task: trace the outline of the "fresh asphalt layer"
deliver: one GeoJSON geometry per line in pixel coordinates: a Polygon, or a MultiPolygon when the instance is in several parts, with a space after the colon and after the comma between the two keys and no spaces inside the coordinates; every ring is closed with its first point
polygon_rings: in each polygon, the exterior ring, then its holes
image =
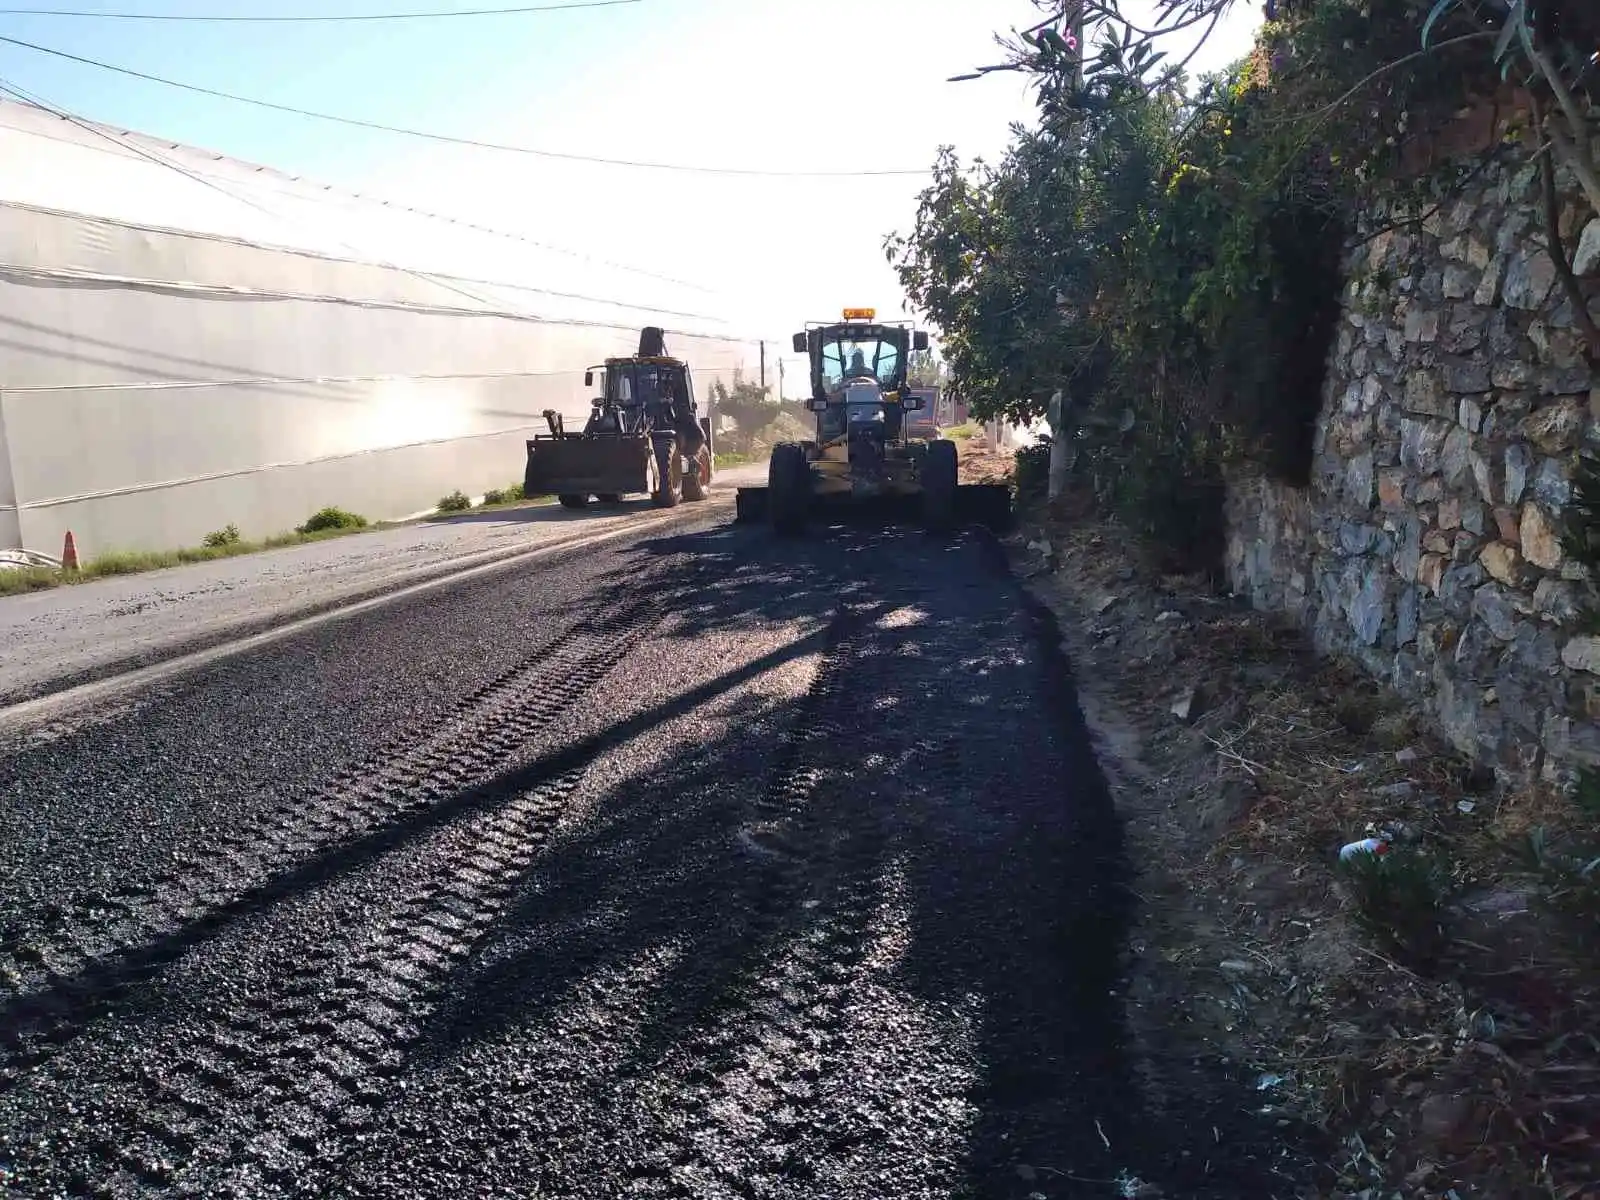
{"type": "Polygon", "coordinates": [[[1117,822],[1091,753],[1052,628],[977,532],[939,541],[908,530],[832,529],[787,542],[729,523],[724,509],[579,552],[517,565],[341,617],[96,703],[42,731],[0,733],[0,1181],[24,1196],[585,1197],[1289,1197],[1294,1150],[1255,1108],[1248,1082],[1186,1069],[1176,1098],[1131,1048],[1117,985],[1130,893],[1117,822]]]}

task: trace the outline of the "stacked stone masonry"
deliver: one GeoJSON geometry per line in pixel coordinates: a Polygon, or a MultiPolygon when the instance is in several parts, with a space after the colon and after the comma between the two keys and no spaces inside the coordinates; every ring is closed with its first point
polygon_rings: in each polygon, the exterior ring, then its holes
{"type": "MultiPolygon", "coordinates": [[[[1509,157],[1464,186],[1417,230],[1381,232],[1349,254],[1344,309],[1319,418],[1313,483],[1304,491],[1254,476],[1235,479],[1230,490],[1228,565],[1233,588],[1260,607],[1290,613],[1309,629],[1320,652],[1349,657],[1423,707],[1457,747],[1496,767],[1508,781],[1563,777],[1575,767],[1600,765],[1600,639],[1592,635],[1593,582],[1585,567],[1567,556],[1560,533],[1580,453],[1600,451],[1600,381],[1588,364],[1571,305],[1541,240],[1540,191],[1533,169],[1509,157]]],[[[1567,243],[1592,312],[1600,317],[1600,225],[1572,188],[1563,215],[1567,243]]]]}

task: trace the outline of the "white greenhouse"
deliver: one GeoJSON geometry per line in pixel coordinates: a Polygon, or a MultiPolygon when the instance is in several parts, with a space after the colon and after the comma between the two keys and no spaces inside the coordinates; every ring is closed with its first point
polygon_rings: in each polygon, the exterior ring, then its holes
{"type": "Polygon", "coordinates": [[[758,361],[758,343],[713,315],[699,291],[510,236],[317,185],[262,167],[12,102],[0,104],[0,546],[58,555],[69,528],[84,554],[188,545],[231,521],[248,537],[289,530],[325,504],[389,519],[416,514],[457,488],[474,493],[521,478],[526,436],[543,430],[542,411],[557,408],[571,422],[588,414],[585,367],[635,349],[641,325],[663,325],[670,350],[692,364],[703,409],[712,383],[758,361]]]}

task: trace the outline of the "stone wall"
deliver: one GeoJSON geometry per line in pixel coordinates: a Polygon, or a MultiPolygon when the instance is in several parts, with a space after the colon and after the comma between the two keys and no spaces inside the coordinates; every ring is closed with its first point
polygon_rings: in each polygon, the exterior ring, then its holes
{"type": "MultiPolygon", "coordinates": [[[[1259,606],[1291,613],[1309,628],[1320,651],[1350,657],[1424,707],[1453,742],[1516,780],[1600,762],[1600,638],[1582,633],[1582,609],[1594,600],[1588,572],[1564,553],[1558,532],[1581,449],[1600,450],[1600,379],[1588,366],[1573,311],[1540,239],[1540,191],[1534,170],[1508,156],[1469,182],[1416,232],[1383,232],[1350,251],[1344,307],[1319,420],[1313,484],[1301,491],[1257,477],[1235,479],[1230,489],[1228,566],[1234,589],[1259,606]]],[[[1592,310],[1600,317],[1600,222],[1574,201],[1562,216],[1592,310]]]]}

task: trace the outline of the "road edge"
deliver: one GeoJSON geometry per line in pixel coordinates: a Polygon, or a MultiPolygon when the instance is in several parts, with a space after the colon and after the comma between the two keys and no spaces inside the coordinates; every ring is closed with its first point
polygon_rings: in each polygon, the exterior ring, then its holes
{"type": "Polygon", "coordinates": [[[0,695],[0,732],[19,732],[58,711],[79,707],[113,691],[130,690],[248,651],[325,623],[371,610],[438,587],[492,573],[531,560],[575,552],[626,536],[672,526],[732,505],[728,502],[698,504],[656,513],[597,532],[579,533],[550,542],[465,555],[392,576],[384,581],[216,629],[57,676],[0,695]]]}

